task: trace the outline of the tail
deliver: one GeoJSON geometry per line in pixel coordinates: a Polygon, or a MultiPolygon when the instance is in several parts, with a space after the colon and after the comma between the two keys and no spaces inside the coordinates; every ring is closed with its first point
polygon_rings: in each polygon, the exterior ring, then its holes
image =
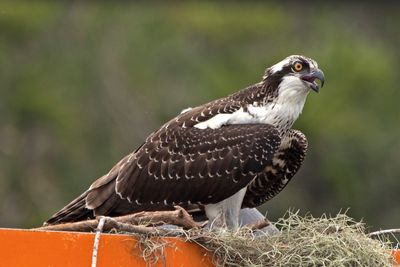
{"type": "Polygon", "coordinates": [[[58,224],[63,223],[79,221],[94,218],[94,214],[92,210],[86,208],[86,197],[89,191],[86,191],[66,206],[56,213],[49,219],[43,224],[45,225],[58,224]]]}

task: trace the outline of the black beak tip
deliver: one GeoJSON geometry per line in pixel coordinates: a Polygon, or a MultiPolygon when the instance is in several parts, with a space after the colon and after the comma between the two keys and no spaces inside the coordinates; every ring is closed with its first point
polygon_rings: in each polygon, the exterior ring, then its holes
{"type": "Polygon", "coordinates": [[[310,73],[303,76],[302,79],[308,82],[309,87],[314,91],[317,93],[319,92],[322,87],[323,87],[325,82],[325,78],[324,73],[319,69],[315,69],[317,70],[314,70],[310,73]],[[319,80],[319,83],[315,82],[315,80],[319,80]]]}
{"type": "Polygon", "coordinates": [[[321,89],[324,85],[325,81],[325,77],[323,71],[319,69],[317,69],[313,74],[314,77],[320,81],[320,87],[321,89]]]}

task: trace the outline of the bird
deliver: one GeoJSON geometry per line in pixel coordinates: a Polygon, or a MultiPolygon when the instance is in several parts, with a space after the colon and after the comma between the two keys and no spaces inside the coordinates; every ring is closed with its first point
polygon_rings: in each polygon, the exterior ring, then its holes
{"type": "Polygon", "coordinates": [[[102,216],[119,216],[144,211],[171,210],[176,205],[184,207],[200,207],[208,219],[209,224],[236,230],[239,226],[239,213],[242,208],[254,208],[276,196],[288,183],[302,165],[306,154],[308,143],[306,136],[300,131],[291,127],[302,112],[306,99],[310,91],[319,92],[325,81],[324,74],[315,60],[302,55],[291,55],[274,65],[266,69],[261,81],[227,96],[196,107],[186,109],[150,134],[138,148],[124,157],[106,174],[94,181],[88,189],[45,222],[48,225],[80,221],[102,216]]]}

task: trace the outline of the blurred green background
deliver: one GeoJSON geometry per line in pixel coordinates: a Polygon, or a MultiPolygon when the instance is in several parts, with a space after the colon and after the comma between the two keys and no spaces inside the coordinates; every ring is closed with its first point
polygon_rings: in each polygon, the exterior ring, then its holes
{"type": "Polygon", "coordinates": [[[295,126],[306,134],[310,143],[308,155],[302,169],[282,193],[261,208],[271,220],[276,220],[290,207],[318,216],[324,213],[335,214],[350,207],[348,214],[364,221],[374,229],[400,226],[400,104],[400,68],[400,6],[393,4],[347,4],[301,3],[291,2],[286,4],[253,2],[190,2],[153,5],[103,2],[89,3],[1,1],[0,9],[0,227],[30,227],[37,226],[87,188],[94,179],[107,172],[118,160],[138,146],[150,132],[188,106],[194,106],[231,93],[260,80],[265,68],[292,54],[304,54],[318,61],[326,76],[326,84],[319,94],[310,94],[303,113],[295,126]]]}

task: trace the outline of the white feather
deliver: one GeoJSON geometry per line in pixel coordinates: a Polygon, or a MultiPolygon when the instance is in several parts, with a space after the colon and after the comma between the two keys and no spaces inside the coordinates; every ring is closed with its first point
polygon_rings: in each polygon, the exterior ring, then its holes
{"type": "Polygon", "coordinates": [[[270,68],[271,72],[274,73],[275,73],[282,70],[284,66],[289,64],[289,63],[292,59],[291,55],[290,57],[288,57],[281,61],[271,67],[270,68]]]}
{"type": "Polygon", "coordinates": [[[271,124],[277,127],[291,127],[292,125],[301,113],[305,103],[306,98],[309,92],[309,88],[296,76],[285,76],[279,86],[276,100],[264,106],[260,106],[256,103],[248,105],[246,111],[242,108],[231,114],[218,114],[206,121],[196,124],[194,127],[201,129],[211,128],[212,129],[216,129],[224,125],[243,124],[271,124]]]}
{"type": "Polygon", "coordinates": [[[182,110],[180,113],[181,114],[185,113],[191,110],[192,108],[193,107],[189,107],[187,108],[182,110]]]}
{"type": "Polygon", "coordinates": [[[236,230],[239,226],[239,217],[241,206],[247,189],[248,188],[244,187],[233,195],[220,202],[213,204],[209,204],[205,205],[205,210],[207,217],[209,221],[208,224],[210,228],[217,227],[227,227],[236,230]]]}
{"type": "Polygon", "coordinates": [[[208,120],[201,122],[193,126],[199,129],[204,129],[208,128],[215,129],[219,128],[223,125],[227,124],[228,120],[237,112],[230,114],[218,114],[214,116],[208,120]]]}

